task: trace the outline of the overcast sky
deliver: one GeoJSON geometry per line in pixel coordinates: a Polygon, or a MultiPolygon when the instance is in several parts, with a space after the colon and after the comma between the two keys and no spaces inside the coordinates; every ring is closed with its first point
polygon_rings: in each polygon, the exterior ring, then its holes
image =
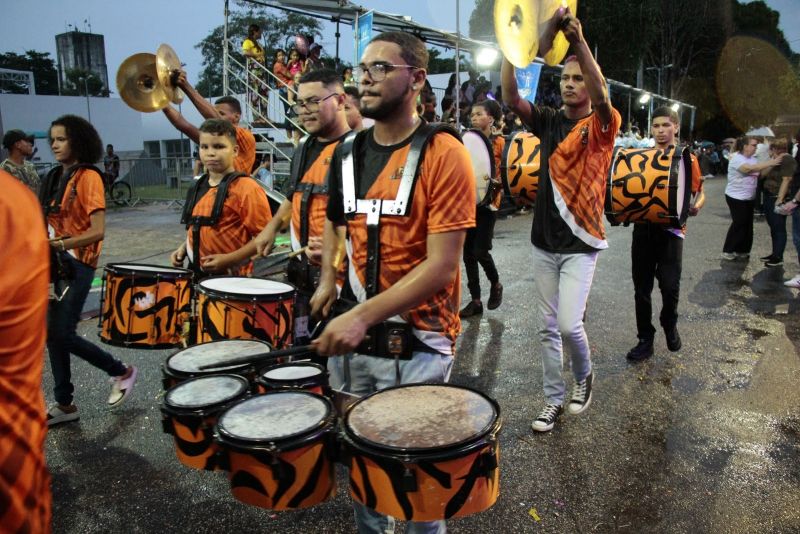
{"type": "MultiPolygon", "coordinates": [[[[87,30],[104,35],[109,79],[114,80],[119,65],[127,56],[140,52],[154,53],[161,42],[171,44],[185,64],[191,82],[196,82],[201,69],[202,57],[194,46],[206,36],[211,29],[223,22],[223,0],[28,0],[3,3],[0,21],[0,52],[14,51],[21,54],[30,49],[48,52],[55,58],[55,35],[68,31],[68,24],[76,25],[80,30],[87,30]]],[[[354,2],[365,7],[386,12],[409,15],[416,21],[438,28],[455,31],[456,0],[363,0],[354,2]]],[[[767,4],[781,12],[781,27],[794,50],[800,52],[800,0],[769,0],[767,4]]],[[[353,54],[352,33],[349,27],[341,26],[340,57],[349,61],[353,54]]],[[[461,33],[468,33],[468,20],[474,6],[474,0],[460,0],[461,33]]],[[[334,25],[326,22],[322,42],[326,53],[333,56],[335,49],[334,25]]]]}

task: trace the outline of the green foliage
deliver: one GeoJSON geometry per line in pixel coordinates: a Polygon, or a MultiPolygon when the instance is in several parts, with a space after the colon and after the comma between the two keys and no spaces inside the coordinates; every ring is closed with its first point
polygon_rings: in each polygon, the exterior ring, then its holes
{"type": "MultiPolygon", "coordinates": [[[[319,36],[321,27],[317,19],[292,13],[275,12],[262,8],[255,8],[248,4],[248,9],[244,11],[231,12],[228,24],[228,35],[232,42],[229,53],[240,62],[244,64],[244,57],[241,53],[241,44],[247,36],[247,29],[250,24],[258,24],[262,29],[262,45],[265,49],[267,65],[271,68],[276,51],[293,46],[295,34],[319,36]]],[[[196,87],[204,97],[223,95],[223,46],[224,26],[217,26],[195,47],[201,50],[203,58],[203,69],[196,87]]]]}
{"type": "MultiPolygon", "coordinates": [[[[33,72],[34,77],[35,93],[41,95],[58,95],[58,77],[55,63],[48,52],[38,52],[34,50],[29,50],[23,55],[12,52],[0,54],[0,68],[33,72]]],[[[11,93],[20,94],[28,94],[28,88],[20,84],[6,84],[0,90],[11,93]]]]}
{"type": "Polygon", "coordinates": [[[65,73],[65,78],[62,89],[62,94],[69,96],[86,96],[88,91],[88,96],[104,97],[108,97],[108,90],[104,85],[102,79],[93,72],[86,69],[74,68],[76,69],[67,69],[65,73]]]}
{"type": "Polygon", "coordinates": [[[469,37],[478,40],[495,41],[495,35],[493,18],[494,0],[476,0],[474,9],[470,16],[469,23],[469,37]]]}
{"type": "Polygon", "coordinates": [[[433,74],[453,72],[455,69],[455,57],[447,58],[441,58],[441,50],[432,48],[428,49],[429,54],[428,73],[433,74]]]}

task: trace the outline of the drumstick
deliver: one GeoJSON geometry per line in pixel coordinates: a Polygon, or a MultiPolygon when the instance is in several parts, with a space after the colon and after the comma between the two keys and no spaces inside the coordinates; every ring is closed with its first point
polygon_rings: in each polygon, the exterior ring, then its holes
{"type": "MultiPolygon", "coordinates": [[[[256,254],[250,257],[250,260],[254,261],[255,260],[263,256],[260,254],[256,253],[256,254]]],[[[276,249],[282,248],[288,246],[287,244],[282,244],[281,245],[277,245],[273,248],[276,249]]],[[[305,248],[304,248],[297,252],[299,253],[305,250],[305,248]]],[[[270,256],[264,256],[268,258],[270,256]]],[[[288,257],[292,257],[294,256],[290,256],[288,257]]]]}
{"type": "Polygon", "coordinates": [[[312,345],[302,345],[263,353],[255,354],[229,360],[199,366],[199,370],[206,370],[218,368],[222,368],[234,365],[252,363],[259,363],[263,361],[270,360],[281,357],[296,355],[309,352],[316,352],[312,345]]]}

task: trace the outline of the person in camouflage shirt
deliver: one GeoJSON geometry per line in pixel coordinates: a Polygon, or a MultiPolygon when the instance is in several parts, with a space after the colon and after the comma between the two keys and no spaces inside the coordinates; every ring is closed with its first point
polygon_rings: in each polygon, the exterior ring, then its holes
{"type": "Polygon", "coordinates": [[[15,129],[7,132],[3,138],[2,144],[9,152],[8,158],[3,161],[0,165],[1,168],[18,179],[33,191],[37,196],[39,191],[40,179],[35,168],[26,158],[32,156],[34,149],[34,137],[20,130],[15,129]]]}

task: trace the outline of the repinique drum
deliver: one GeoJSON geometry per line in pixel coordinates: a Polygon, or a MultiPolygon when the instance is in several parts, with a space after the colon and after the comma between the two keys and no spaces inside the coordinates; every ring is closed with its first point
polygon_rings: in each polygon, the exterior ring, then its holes
{"type": "Polygon", "coordinates": [[[216,426],[217,439],[222,450],[220,455],[227,470],[233,496],[241,502],[255,506],[277,510],[305,508],[321,503],[335,495],[336,485],[333,457],[336,446],[335,429],[335,412],[331,401],[325,397],[304,391],[276,391],[252,397],[233,406],[221,415],[216,426]]]}
{"type": "Polygon", "coordinates": [[[296,361],[269,366],[263,369],[256,380],[258,391],[263,393],[269,391],[293,389],[306,390],[321,395],[325,395],[329,393],[328,371],[323,366],[311,362],[296,361]]]}
{"type": "Polygon", "coordinates": [[[667,150],[655,149],[629,149],[618,147],[614,151],[608,176],[605,209],[606,217],[612,225],[632,223],[653,223],[665,226],[679,228],[683,226],[688,216],[691,193],[691,162],[688,148],[681,153],[671,147],[667,150]]]}
{"type": "Polygon", "coordinates": [[[241,400],[249,394],[249,383],[245,378],[233,375],[214,375],[187,380],[172,388],[166,394],[161,409],[163,416],[162,422],[164,432],[173,435],[178,460],[186,466],[198,469],[214,470],[219,468],[216,459],[218,446],[213,437],[213,431],[218,415],[232,403],[241,400]]]}
{"type": "Polygon", "coordinates": [[[184,323],[190,319],[192,308],[192,273],[186,269],[129,263],[118,263],[105,266],[101,290],[100,339],[107,344],[118,346],[156,349],[174,347],[182,343],[184,323]]]}
{"type": "Polygon", "coordinates": [[[292,285],[277,281],[253,278],[223,276],[204,280],[197,285],[198,301],[198,342],[216,341],[223,339],[259,339],[267,342],[276,349],[285,348],[291,345],[293,326],[293,309],[296,290],[292,285]]]}
{"type": "Polygon", "coordinates": [[[228,361],[242,357],[258,355],[270,352],[271,348],[268,343],[258,340],[224,340],[200,344],[182,350],[168,357],[162,367],[164,389],[168,389],[180,383],[189,379],[203,376],[225,374],[234,374],[242,376],[253,382],[257,376],[256,365],[247,363],[243,363],[210,369],[200,370],[201,366],[217,364],[223,364],[228,361]]]}
{"type": "Polygon", "coordinates": [[[519,206],[531,206],[535,203],[540,175],[540,139],[529,132],[516,132],[509,136],[506,143],[502,160],[501,175],[503,187],[507,195],[519,206]]]}
{"type": "Polygon", "coordinates": [[[485,206],[490,204],[494,198],[496,189],[499,185],[493,179],[496,175],[495,165],[491,143],[481,131],[475,129],[465,131],[462,135],[462,139],[465,146],[469,152],[476,181],[476,197],[478,206],[485,206]]]}
{"type": "Polygon", "coordinates": [[[499,406],[496,402],[478,391],[453,385],[413,384],[385,389],[356,401],[347,412],[344,419],[345,446],[350,476],[350,491],[353,499],[381,513],[406,520],[429,521],[465,516],[486,510],[494,504],[499,494],[499,443],[497,437],[501,427],[499,406]]]}

